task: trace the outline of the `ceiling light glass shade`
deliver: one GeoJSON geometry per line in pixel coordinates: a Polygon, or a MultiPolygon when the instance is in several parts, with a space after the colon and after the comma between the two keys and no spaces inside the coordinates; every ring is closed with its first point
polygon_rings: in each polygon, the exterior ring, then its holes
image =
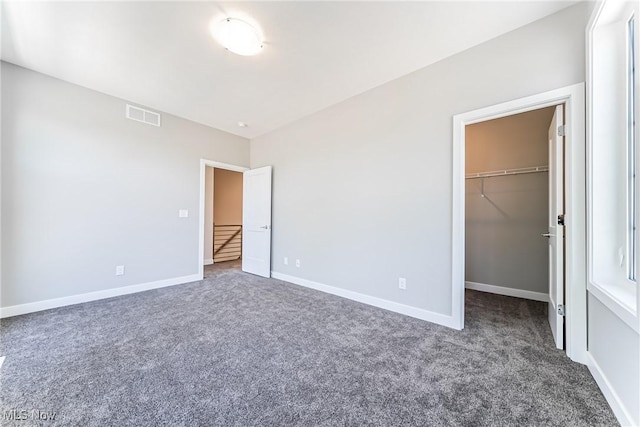
{"type": "Polygon", "coordinates": [[[212,35],[220,44],[230,51],[239,55],[248,56],[257,54],[263,49],[263,41],[257,30],[249,24],[241,20],[233,18],[227,18],[216,25],[212,29],[212,35]]]}

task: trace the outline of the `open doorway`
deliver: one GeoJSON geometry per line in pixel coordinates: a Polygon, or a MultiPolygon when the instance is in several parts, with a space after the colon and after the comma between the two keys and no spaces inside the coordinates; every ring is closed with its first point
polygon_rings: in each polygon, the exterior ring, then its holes
{"type": "Polygon", "coordinates": [[[243,174],[237,171],[207,166],[205,172],[205,221],[204,276],[208,277],[213,271],[233,269],[242,269],[242,251],[243,191],[243,174]]]}
{"type": "MultiPolygon", "coordinates": [[[[582,363],[587,363],[586,292],[586,217],[584,208],[586,203],[585,172],[586,159],[585,140],[585,103],[584,84],[580,83],[458,114],[453,117],[453,190],[452,213],[452,293],[451,326],[457,329],[463,329],[465,324],[465,237],[466,129],[469,125],[553,106],[564,106],[560,109],[564,114],[564,125],[549,133],[549,137],[553,136],[554,144],[564,143],[563,155],[564,201],[563,233],[555,238],[564,238],[564,271],[564,283],[562,311],[549,310],[549,315],[562,316],[565,329],[564,346],[566,353],[572,360],[582,363]]],[[[548,232],[540,234],[556,235],[549,217],[548,232]]]]}
{"type": "MultiPolygon", "coordinates": [[[[234,223],[222,225],[241,225],[240,239],[241,253],[239,258],[242,271],[264,277],[271,278],[271,198],[272,166],[264,166],[253,169],[209,160],[200,159],[200,193],[198,234],[199,238],[199,245],[197,262],[199,275],[201,279],[205,277],[205,264],[215,264],[215,255],[227,255],[219,261],[233,261],[233,256],[221,248],[216,254],[216,249],[225,247],[230,249],[230,244],[238,240],[235,230],[225,238],[217,239],[220,241],[214,244],[215,201],[213,195],[215,191],[215,169],[239,173],[242,178],[240,196],[241,206],[238,210],[236,203],[235,212],[241,211],[241,221],[236,224],[237,217],[231,216],[225,216],[218,221],[230,221],[234,223]],[[223,244],[228,240],[227,245],[223,244]]],[[[225,191],[232,187],[223,184],[225,191]]],[[[239,196],[236,191],[235,197],[239,196]]]]}
{"type": "Polygon", "coordinates": [[[502,310],[505,315],[540,323],[547,317],[557,348],[564,348],[564,318],[556,316],[557,306],[564,303],[564,229],[556,221],[564,216],[563,142],[555,137],[559,128],[562,135],[563,105],[542,108],[467,125],[465,129],[465,286],[467,305],[478,304],[512,307],[502,310]],[[501,297],[480,296],[477,291],[519,298],[530,302],[501,297]],[[554,293],[556,288],[561,293],[559,302],[554,293]]]}

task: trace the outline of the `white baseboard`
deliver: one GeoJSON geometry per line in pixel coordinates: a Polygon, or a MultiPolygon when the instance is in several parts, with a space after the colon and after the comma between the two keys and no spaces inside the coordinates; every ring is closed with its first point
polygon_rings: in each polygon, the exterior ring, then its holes
{"type": "Polygon", "coordinates": [[[633,419],[627,410],[616,392],[591,354],[587,351],[587,364],[588,368],[599,387],[621,426],[638,426],[633,421],[633,419]]]}
{"type": "Polygon", "coordinates": [[[187,283],[202,280],[202,277],[198,274],[191,275],[156,281],[104,290],[58,298],[0,308],[0,318],[5,318],[55,308],[87,302],[124,295],[165,287],[187,283]]]}
{"type": "Polygon", "coordinates": [[[465,283],[465,288],[484,292],[502,295],[515,297],[544,302],[548,302],[548,295],[544,293],[510,288],[467,281],[465,283]]]}
{"type": "Polygon", "coordinates": [[[210,259],[204,259],[204,265],[207,266],[205,265],[210,265],[214,264],[214,260],[212,258],[210,259]]]}
{"type": "Polygon", "coordinates": [[[299,285],[359,302],[405,315],[459,330],[453,317],[449,315],[445,315],[391,301],[328,285],[272,271],[271,274],[272,278],[299,285]]]}

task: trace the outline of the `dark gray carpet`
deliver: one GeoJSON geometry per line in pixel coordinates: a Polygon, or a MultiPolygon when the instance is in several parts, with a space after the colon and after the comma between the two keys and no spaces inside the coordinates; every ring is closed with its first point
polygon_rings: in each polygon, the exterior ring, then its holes
{"type": "Polygon", "coordinates": [[[474,426],[618,425],[587,369],[554,349],[542,303],[467,291],[467,328],[461,332],[278,281],[263,279],[234,270],[209,270],[204,281],[11,318],[2,321],[2,355],[8,356],[1,370],[1,405],[6,425],[149,426],[240,425],[279,426],[283,425],[474,426]],[[5,410],[56,411],[56,421],[8,421],[5,410]]]}

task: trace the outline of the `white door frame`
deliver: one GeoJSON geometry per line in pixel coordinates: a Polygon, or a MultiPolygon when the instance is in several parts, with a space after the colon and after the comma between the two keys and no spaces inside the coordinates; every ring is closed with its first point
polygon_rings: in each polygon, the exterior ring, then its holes
{"type": "Polygon", "coordinates": [[[206,167],[209,167],[229,170],[242,173],[250,169],[250,168],[204,159],[200,159],[200,187],[199,210],[199,239],[198,262],[198,274],[201,281],[204,276],[204,241],[205,219],[205,191],[206,171],[206,167]]]}
{"type": "Polygon", "coordinates": [[[566,223],[565,230],[566,260],[565,265],[566,353],[574,361],[586,364],[587,360],[586,254],[585,171],[586,160],[585,153],[585,83],[573,85],[487,107],[453,116],[453,186],[452,209],[452,316],[456,329],[462,329],[464,325],[465,265],[465,126],[476,123],[555,105],[564,104],[566,129],[565,138],[565,213],[566,223]]]}

